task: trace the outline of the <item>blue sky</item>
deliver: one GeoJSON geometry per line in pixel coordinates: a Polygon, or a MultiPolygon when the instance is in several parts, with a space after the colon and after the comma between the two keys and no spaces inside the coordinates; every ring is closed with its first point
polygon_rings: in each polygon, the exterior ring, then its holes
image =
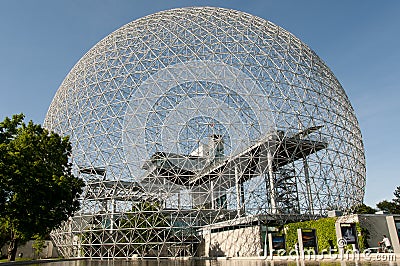
{"type": "Polygon", "coordinates": [[[218,6],[240,10],[267,19],[291,32],[307,44],[326,62],[343,86],[351,101],[360,123],[365,145],[367,164],[367,184],[365,202],[372,206],[384,199],[391,199],[395,188],[400,185],[400,137],[400,14],[400,1],[340,0],[283,0],[277,1],[227,0],[223,1],[133,0],[58,0],[0,0],[0,119],[16,113],[24,113],[27,120],[32,120],[36,123],[42,123],[55,92],[72,67],[91,47],[114,30],[131,21],[154,12],[177,7],[192,6],[218,6]]]}

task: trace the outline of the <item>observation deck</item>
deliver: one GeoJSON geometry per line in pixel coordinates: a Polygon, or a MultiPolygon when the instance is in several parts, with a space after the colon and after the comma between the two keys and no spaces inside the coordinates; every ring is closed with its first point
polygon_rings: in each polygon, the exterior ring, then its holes
{"type": "MultiPolygon", "coordinates": [[[[242,183],[265,172],[269,165],[273,168],[269,170],[275,171],[282,167],[326,148],[329,144],[325,141],[317,140],[305,137],[311,133],[320,129],[323,126],[319,126],[309,128],[292,136],[284,136],[284,132],[280,131],[268,135],[262,140],[234,156],[215,158],[209,160],[197,156],[173,154],[173,153],[158,152],[152,155],[150,159],[144,164],[143,168],[148,170],[146,178],[157,177],[161,177],[176,184],[189,187],[198,186],[216,179],[223,177],[235,177],[235,171],[240,173],[237,182],[242,183]]],[[[228,185],[230,187],[234,185],[235,180],[231,178],[234,181],[228,185]]]]}

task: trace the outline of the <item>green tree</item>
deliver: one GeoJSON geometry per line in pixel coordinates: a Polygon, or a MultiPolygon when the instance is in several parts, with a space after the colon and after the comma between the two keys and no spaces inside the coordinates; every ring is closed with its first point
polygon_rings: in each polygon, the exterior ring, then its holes
{"type": "Polygon", "coordinates": [[[1,254],[1,251],[4,245],[6,245],[9,241],[9,235],[4,225],[6,224],[4,222],[3,224],[1,217],[0,219],[0,250],[1,258],[0,258],[1,260],[4,255],[5,254],[1,254]]]}
{"type": "Polygon", "coordinates": [[[400,186],[398,186],[394,192],[394,199],[391,201],[384,200],[378,203],[377,206],[380,210],[388,212],[392,214],[400,214],[400,186]]]}
{"type": "Polygon", "coordinates": [[[400,213],[400,186],[398,186],[395,191],[394,193],[395,199],[394,197],[393,201],[396,205],[396,208],[399,213],[400,213]]]}
{"type": "Polygon", "coordinates": [[[398,205],[396,205],[396,203],[392,201],[383,200],[377,204],[377,208],[382,211],[384,211],[393,214],[400,214],[400,210],[398,205]]]}
{"type": "Polygon", "coordinates": [[[45,241],[43,236],[37,236],[39,235],[35,236],[34,235],[35,240],[33,244],[32,243],[32,248],[36,251],[34,252],[36,257],[36,258],[40,258],[40,254],[43,250],[45,246],[45,241]]]}
{"type": "Polygon", "coordinates": [[[352,208],[352,213],[359,214],[374,214],[377,210],[363,203],[362,204],[356,205],[356,206],[352,208]]]}
{"type": "Polygon", "coordinates": [[[72,175],[69,159],[71,152],[71,146],[68,137],[61,137],[57,134],[49,131],[31,121],[26,125],[23,120],[24,114],[14,115],[11,119],[7,117],[0,124],[0,217],[1,227],[9,234],[8,260],[14,261],[18,245],[36,236],[44,236],[71,216],[73,212],[79,209],[79,203],[78,198],[84,185],[83,180],[72,175]]]}

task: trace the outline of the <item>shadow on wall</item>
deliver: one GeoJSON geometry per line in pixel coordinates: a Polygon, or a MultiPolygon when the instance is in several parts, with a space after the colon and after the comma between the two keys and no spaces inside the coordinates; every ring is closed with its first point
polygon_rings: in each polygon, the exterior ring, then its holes
{"type": "Polygon", "coordinates": [[[225,255],[225,254],[222,250],[219,243],[217,242],[216,242],[212,245],[211,246],[209,250],[209,256],[212,257],[224,257],[225,255]]]}
{"type": "MultiPolygon", "coordinates": [[[[51,240],[45,240],[44,247],[40,253],[36,255],[34,247],[33,246],[34,241],[30,240],[25,244],[21,246],[18,247],[16,255],[21,258],[39,259],[40,258],[44,259],[45,258],[55,258],[59,257],[59,255],[57,251],[57,249],[53,244],[51,240]]],[[[5,245],[1,248],[0,253],[2,256],[6,256],[7,254],[8,245],[5,245]]]]}

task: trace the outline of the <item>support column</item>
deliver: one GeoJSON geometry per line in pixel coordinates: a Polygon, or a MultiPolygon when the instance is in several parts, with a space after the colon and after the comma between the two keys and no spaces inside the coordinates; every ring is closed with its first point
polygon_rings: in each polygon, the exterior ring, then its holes
{"type": "Polygon", "coordinates": [[[400,253],[400,240],[399,236],[397,232],[396,221],[394,216],[386,216],[386,220],[389,233],[389,236],[388,236],[390,240],[392,245],[392,249],[394,250],[394,253],[400,253]]]}
{"type": "Polygon", "coordinates": [[[242,204],[241,203],[241,188],[239,183],[240,179],[239,172],[237,165],[235,165],[235,180],[236,192],[237,210],[237,216],[240,217],[241,215],[242,204]]]}
{"type": "MultiPolygon", "coordinates": [[[[297,231],[298,247],[298,251],[300,255],[300,257],[303,261],[304,259],[304,249],[302,233],[302,229],[300,228],[298,228],[297,231]]],[[[298,255],[297,253],[296,255],[298,255]]]]}
{"type": "Polygon", "coordinates": [[[273,157],[270,151],[268,149],[267,158],[268,169],[269,183],[270,196],[271,212],[272,214],[276,214],[277,213],[276,198],[275,183],[273,169],[273,157]]]}
{"type": "Polygon", "coordinates": [[[309,170],[308,163],[306,157],[303,157],[303,161],[305,180],[307,193],[307,197],[309,204],[309,211],[311,215],[314,215],[313,203],[313,199],[312,197],[310,179],[309,174],[309,170]]]}
{"type": "Polygon", "coordinates": [[[242,213],[245,213],[245,192],[244,185],[243,181],[240,185],[241,199],[241,209],[242,213]]]}
{"type": "Polygon", "coordinates": [[[212,181],[210,181],[210,190],[211,196],[210,194],[211,202],[211,209],[215,209],[215,205],[214,192],[214,182],[212,181]]]}
{"type": "Polygon", "coordinates": [[[112,198],[111,201],[111,207],[110,224],[110,232],[111,234],[114,228],[115,217],[114,217],[115,215],[116,203],[114,198],[112,198]]]}
{"type": "Polygon", "coordinates": [[[178,196],[177,202],[178,200],[177,204],[178,202],[178,210],[181,210],[181,193],[180,195],[181,191],[179,189],[178,193],[177,197],[178,196]]]}

